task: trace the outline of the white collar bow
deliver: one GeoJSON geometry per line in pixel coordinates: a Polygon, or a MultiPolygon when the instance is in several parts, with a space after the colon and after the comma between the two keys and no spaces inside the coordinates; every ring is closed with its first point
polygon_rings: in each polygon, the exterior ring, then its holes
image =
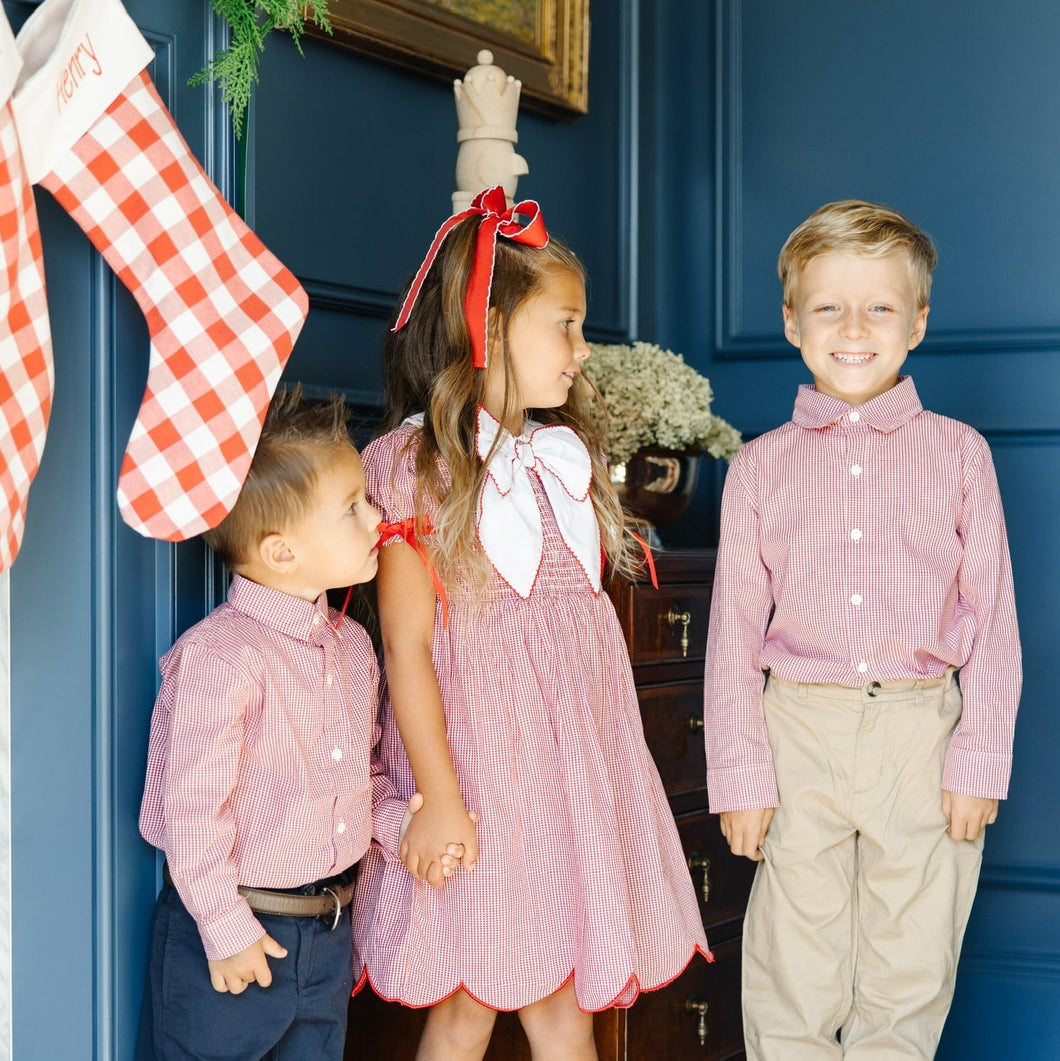
{"type": "Polygon", "coordinates": [[[477,420],[476,447],[479,458],[485,462],[499,435],[500,439],[490,461],[478,504],[477,529],[480,544],[498,575],[520,596],[528,599],[536,581],[543,555],[543,532],[541,516],[528,472],[533,470],[540,478],[564,542],[581,567],[591,588],[598,593],[601,587],[601,553],[599,525],[590,494],[593,462],[581,438],[568,426],[528,424],[529,431],[515,438],[488,412],[480,406],[477,420]]]}

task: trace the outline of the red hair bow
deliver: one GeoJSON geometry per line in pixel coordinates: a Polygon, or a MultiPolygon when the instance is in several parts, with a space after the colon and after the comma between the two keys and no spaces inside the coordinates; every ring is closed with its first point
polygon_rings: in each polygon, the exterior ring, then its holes
{"type": "Polygon", "coordinates": [[[410,287],[392,331],[397,332],[407,324],[423,283],[443,242],[456,225],[473,215],[483,217],[477,233],[472,267],[464,302],[465,315],[471,335],[473,364],[476,369],[487,367],[488,309],[495,257],[496,241],[498,236],[536,248],[546,247],[549,238],[538,203],[530,200],[523,201],[508,209],[503,187],[496,186],[478,193],[469,208],[448,218],[439,229],[410,287]],[[515,219],[518,213],[527,218],[525,225],[515,219]]]}
{"type": "Polygon", "coordinates": [[[435,532],[429,520],[425,517],[418,523],[414,517],[395,522],[380,522],[377,529],[381,535],[376,545],[380,547],[394,540],[402,540],[412,548],[420,557],[426,568],[442,606],[443,627],[448,625],[448,602],[443,583],[431,560],[427,549],[420,536],[429,536],[435,532]]]}

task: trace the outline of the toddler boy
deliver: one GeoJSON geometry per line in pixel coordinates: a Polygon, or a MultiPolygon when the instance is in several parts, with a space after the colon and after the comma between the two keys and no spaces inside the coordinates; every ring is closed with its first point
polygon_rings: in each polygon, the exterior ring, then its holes
{"type": "Polygon", "coordinates": [[[984,830],[1007,792],[1021,669],[1010,563],[1000,499],[988,445],[972,427],[922,409],[912,379],[898,374],[909,352],[924,336],[936,252],[929,238],[899,213],[878,204],[845,200],[823,206],[792,233],[779,255],[785,335],[799,350],[815,381],[799,389],[792,421],[746,444],[732,461],[723,493],[721,535],[707,649],[705,712],[709,796],[731,850],[759,862],[744,927],[743,1004],[748,1059],[766,1060],[932,1058],[952,999],[955,968],[979,873],[984,830]]]}
{"type": "Polygon", "coordinates": [[[372,832],[370,754],[376,722],[378,667],[364,628],[328,608],[325,590],[369,581],[376,574],[379,513],[365,500],[363,468],[346,430],[347,413],[341,399],[311,405],[296,389],[278,393],[270,408],[245,485],[234,508],[218,527],[202,535],[235,573],[226,602],[181,636],[161,661],[163,681],[154,709],[140,827],[145,838],[166,853],[167,861],[153,925],[151,960],[137,1057],[257,1060],[265,1056],[342,1059],[352,978],[351,898],[354,866],[366,849],[372,832]]]}

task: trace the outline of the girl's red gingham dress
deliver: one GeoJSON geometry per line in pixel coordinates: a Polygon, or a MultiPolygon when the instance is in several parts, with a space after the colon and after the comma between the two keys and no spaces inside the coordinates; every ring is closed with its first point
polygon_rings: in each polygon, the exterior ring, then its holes
{"type": "MultiPolygon", "coordinates": [[[[639,991],[661,987],[680,974],[697,951],[709,955],[697,900],[659,775],[646,746],[627,650],[609,597],[595,594],[560,536],[542,486],[531,472],[545,533],[543,567],[527,601],[495,577],[489,590],[472,601],[451,593],[447,628],[436,613],[432,653],[445,707],[449,745],[468,809],[478,812],[479,862],[471,873],[461,869],[438,890],[411,876],[398,859],[374,843],[361,863],[354,913],[355,975],[385,998],[413,1006],[430,1006],[462,987],[483,1004],[503,1011],[521,1008],[552,994],[573,976],[578,1003],[586,1011],[632,1004],[639,991]]],[[[369,497],[389,522],[414,516],[413,427],[403,426],[371,444],[363,454],[369,497]]],[[[404,800],[414,793],[414,782],[388,701],[383,703],[382,764],[404,800]]]]}

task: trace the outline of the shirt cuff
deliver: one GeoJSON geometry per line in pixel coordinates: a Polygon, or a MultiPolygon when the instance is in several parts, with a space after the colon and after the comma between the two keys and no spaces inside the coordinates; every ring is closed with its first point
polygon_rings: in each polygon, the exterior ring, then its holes
{"type": "Polygon", "coordinates": [[[771,761],[747,766],[724,768],[709,768],[706,774],[710,813],[771,808],[779,807],[779,798],[774,769],[771,761]]]}
{"type": "Polygon", "coordinates": [[[951,745],[947,752],[943,771],[942,788],[949,792],[989,799],[1006,799],[1007,795],[1012,763],[1012,756],[979,754],[951,745]]]}
{"type": "Polygon", "coordinates": [[[222,960],[238,953],[262,938],[266,934],[262,925],[255,917],[245,899],[240,895],[235,905],[226,913],[207,924],[199,924],[199,931],[208,960],[222,960]]]}
{"type": "Polygon", "coordinates": [[[395,795],[377,801],[373,807],[373,838],[382,851],[386,860],[390,862],[399,861],[398,851],[401,825],[408,803],[395,795]]]}

